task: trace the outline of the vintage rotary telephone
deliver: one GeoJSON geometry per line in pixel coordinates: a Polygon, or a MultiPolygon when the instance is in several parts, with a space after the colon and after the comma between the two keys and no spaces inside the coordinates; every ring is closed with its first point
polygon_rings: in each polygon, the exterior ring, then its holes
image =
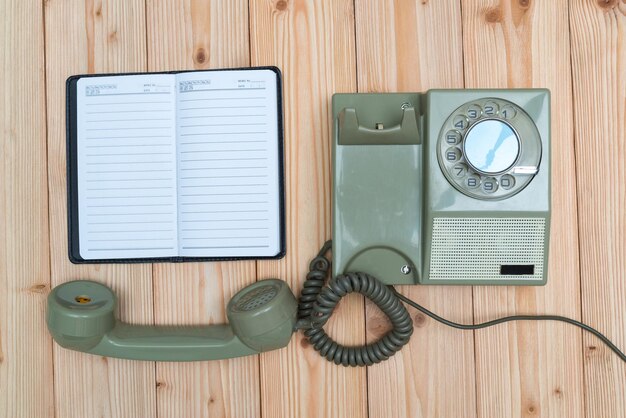
{"type": "Polygon", "coordinates": [[[538,285],[546,282],[549,235],[550,195],[550,130],[549,91],[541,89],[523,90],[430,90],[426,94],[408,93],[386,94],[338,94],[333,97],[333,111],[336,122],[334,148],[333,275],[348,271],[366,271],[388,284],[455,284],[538,285]]]}
{"type": "Polygon", "coordinates": [[[550,150],[549,91],[542,89],[521,90],[432,90],[425,93],[367,94],[336,94],[333,98],[334,131],[333,141],[334,189],[332,278],[328,280],[331,264],[326,255],[332,245],[328,241],[313,260],[298,302],[285,282],[275,279],[261,280],[239,291],[228,304],[227,313],[230,325],[192,326],[149,326],[124,324],[115,318],[116,297],[108,287],[91,281],[72,281],[54,288],[48,298],[47,326],[55,340],[65,348],[111,357],[164,361],[214,360],[254,354],[287,346],[293,332],[301,328],[316,350],[330,361],[346,366],[370,365],[385,360],[406,345],[413,331],[412,321],[402,301],[441,323],[460,329],[479,329],[514,320],[556,320],[573,324],[593,333],[626,362],[626,355],[595,329],[570,318],[547,315],[522,315],[506,317],[480,324],[460,325],[440,317],[395,291],[391,284],[456,284],[537,285],[546,283],[549,237],[550,193],[550,150]],[[361,347],[345,347],[333,341],[322,329],[342,297],[355,291],[372,300],[389,317],[393,328],[377,342],[361,347]]]}

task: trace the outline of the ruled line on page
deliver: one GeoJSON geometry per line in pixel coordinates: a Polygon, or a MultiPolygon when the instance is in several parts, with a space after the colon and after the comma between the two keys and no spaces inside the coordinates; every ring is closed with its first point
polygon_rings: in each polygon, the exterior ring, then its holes
{"type": "Polygon", "coordinates": [[[255,246],[248,245],[244,246],[184,246],[181,248],[186,249],[227,249],[246,248],[269,248],[269,245],[259,245],[255,246]]]}
{"type": "Polygon", "coordinates": [[[144,113],[165,112],[169,112],[172,110],[168,109],[164,109],[162,110],[158,109],[154,109],[150,110],[126,110],[104,111],[98,111],[84,112],[87,114],[106,114],[125,113],[144,113]]]}
{"type": "Polygon", "coordinates": [[[119,170],[97,171],[88,171],[85,173],[90,174],[101,174],[122,173],[148,173],[157,172],[161,173],[166,172],[171,172],[175,170],[171,169],[151,169],[149,170],[119,170]]]}
{"type": "Polygon", "coordinates": [[[134,101],[130,101],[126,102],[114,102],[92,103],[88,103],[85,105],[90,106],[94,106],[115,105],[125,105],[146,104],[169,104],[172,102],[168,101],[138,101],[132,102],[134,101]]]}
{"type": "Polygon", "coordinates": [[[263,122],[260,122],[256,123],[234,123],[212,124],[207,124],[185,125],[181,125],[180,128],[188,128],[207,127],[228,126],[254,126],[265,125],[268,123],[263,122]]]}
{"type": "Polygon", "coordinates": [[[122,181],[126,182],[127,181],[163,181],[172,180],[169,178],[157,178],[153,179],[147,178],[149,179],[100,179],[86,180],[86,182],[109,182],[116,181],[114,182],[122,181]]]}
{"type": "Polygon", "coordinates": [[[112,140],[123,139],[147,138],[169,138],[172,136],[170,135],[136,135],[134,136],[124,136],[118,137],[120,136],[113,137],[109,136],[101,137],[86,137],[85,139],[89,140],[102,139],[112,140]]]}
{"type": "Polygon", "coordinates": [[[183,185],[179,187],[184,188],[198,188],[209,187],[207,188],[214,187],[240,187],[261,186],[266,186],[269,184],[267,183],[257,183],[255,184],[228,184],[206,185],[183,185]]]}
{"type": "Polygon", "coordinates": [[[222,152],[252,152],[265,151],[265,149],[238,149],[232,150],[234,149],[229,149],[227,150],[206,150],[186,151],[182,151],[179,153],[183,154],[190,153],[203,153],[222,152]]]}
{"type": "Polygon", "coordinates": [[[109,123],[118,122],[130,122],[151,121],[172,121],[172,119],[166,118],[137,118],[135,119],[115,119],[93,120],[89,120],[86,122],[91,123],[100,123],[105,122],[109,123]]]}
{"type": "Polygon", "coordinates": [[[168,155],[172,153],[164,152],[145,152],[143,153],[125,153],[105,154],[87,154],[87,156],[97,157],[112,156],[125,156],[132,155],[130,156],[145,155],[168,155]]]}
{"type": "Polygon", "coordinates": [[[173,247],[145,247],[141,248],[135,247],[131,247],[133,248],[90,248],[89,251],[118,251],[143,250],[172,250],[175,248],[173,247]]]}
{"type": "Polygon", "coordinates": [[[115,239],[88,239],[88,242],[124,242],[145,241],[153,241],[157,239],[164,241],[171,241],[174,239],[170,238],[143,238],[121,239],[117,238],[115,239]]]}
{"type": "Polygon", "coordinates": [[[184,111],[193,110],[198,110],[219,109],[237,109],[258,108],[264,108],[267,106],[263,105],[247,105],[245,106],[224,106],[204,107],[182,108],[178,110],[184,111]]]}
{"type": "Polygon", "coordinates": [[[185,240],[208,240],[225,239],[223,240],[232,239],[265,239],[269,238],[268,234],[263,236],[230,236],[208,237],[185,237],[185,240]]]}
{"type": "Polygon", "coordinates": [[[86,190],[91,191],[95,191],[114,190],[139,190],[143,189],[150,190],[169,189],[173,189],[175,187],[171,186],[159,186],[157,187],[126,187],[122,188],[118,187],[110,188],[87,188],[86,190]]]}
{"type": "Polygon", "coordinates": [[[266,227],[239,227],[235,228],[203,228],[185,229],[181,229],[181,231],[219,231],[240,230],[267,230],[270,228],[266,227]]]}
{"type": "Polygon", "coordinates": [[[94,98],[92,97],[113,96],[119,96],[138,95],[156,95],[161,94],[161,95],[165,94],[168,95],[172,93],[168,92],[132,92],[130,93],[101,93],[96,95],[88,96],[86,97],[94,98]]]}
{"type": "MultiPolygon", "coordinates": [[[[139,196],[136,195],[132,196],[95,196],[87,197],[85,198],[89,200],[96,199],[101,199],[99,200],[106,199],[134,199],[155,198],[170,198],[174,196],[172,195],[141,195],[139,196]]],[[[118,189],[113,189],[116,190],[118,189]]]]}
{"type": "Polygon", "coordinates": [[[240,167],[210,167],[188,168],[181,168],[180,171],[188,171],[209,170],[233,170],[254,169],[265,169],[268,167],[264,166],[244,166],[240,167]]]}
{"type": "Polygon", "coordinates": [[[265,195],[269,193],[267,192],[255,192],[253,193],[211,193],[189,194],[182,194],[179,196],[184,197],[210,196],[235,196],[256,195],[265,195]]]}
{"type": "Polygon", "coordinates": [[[221,135],[232,135],[253,134],[265,134],[268,132],[266,131],[255,131],[251,132],[247,131],[245,132],[213,132],[191,133],[182,133],[178,135],[181,136],[200,136],[221,135]]]}
{"type": "Polygon", "coordinates": [[[224,178],[251,178],[262,177],[266,177],[269,175],[234,175],[230,176],[203,176],[183,177],[179,177],[184,180],[191,179],[203,179],[224,178]]]}
{"type": "Polygon", "coordinates": [[[180,119],[189,119],[208,118],[232,118],[253,117],[263,117],[268,116],[265,114],[251,114],[247,115],[206,115],[188,116],[180,117],[180,119]]]}
{"type": "Polygon", "coordinates": [[[180,162],[199,162],[218,161],[234,161],[255,160],[266,160],[269,158],[267,157],[252,157],[250,158],[229,158],[207,159],[192,159],[180,160],[180,162]]]}
{"type": "Polygon", "coordinates": [[[180,222],[185,223],[196,223],[215,222],[240,222],[261,221],[266,221],[270,219],[266,218],[249,218],[247,219],[233,219],[211,220],[183,220],[180,222]]]}
{"type": "Polygon", "coordinates": [[[109,128],[111,127],[103,128],[88,128],[85,130],[90,131],[107,131],[128,130],[147,130],[168,129],[172,129],[172,126],[168,126],[158,127],[151,126],[147,127],[131,127],[109,128]]]}
{"type": "Polygon", "coordinates": [[[242,201],[214,202],[204,202],[184,203],[180,204],[183,205],[188,205],[186,206],[195,205],[213,205],[234,204],[265,204],[269,202],[266,200],[264,201],[242,201]]]}
{"type": "Polygon", "coordinates": [[[157,207],[168,206],[172,206],[175,204],[169,203],[165,204],[131,204],[103,205],[87,205],[87,207],[94,208],[106,208],[125,207],[157,207]]]}
{"type": "Polygon", "coordinates": [[[254,209],[250,209],[252,210],[229,210],[207,211],[181,211],[182,214],[199,214],[220,213],[259,213],[268,212],[268,210],[254,209]]]}
{"type": "Polygon", "coordinates": [[[87,232],[90,234],[103,233],[126,233],[131,232],[136,233],[140,233],[147,232],[145,233],[164,232],[170,232],[173,230],[171,229],[150,229],[148,230],[118,230],[120,231],[113,230],[95,231],[91,231],[87,232]]]}
{"type": "Polygon", "coordinates": [[[241,87],[238,87],[234,88],[226,88],[204,89],[200,89],[186,90],[179,92],[182,93],[192,93],[197,92],[216,91],[234,91],[255,90],[264,90],[267,88],[263,87],[257,87],[259,88],[251,87],[245,88],[241,87]]]}
{"type": "MultiPolygon", "coordinates": [[[[161,164],[172,163],[174,162],[167,160],[169,161],[127,161],[119,162],[115,161],[111,162],[89,162],[85,164],[87,165],[109,165],[130,164],[134,164],[138,163],[145,164],[161,164]]],[[[125,154],[119,154],[118,155],[122,156],[125,154]]]]}
{"type": "MultiPolygon", "coordinates": [[[[117,145],[88,145],[84,148],[123,148],[144,147],[168,147],[172,145],[170,144],[138,144],[134,145],[124,144],[119,144],[117,145]]],[[[167,154],[172,154],[168,152],[167,154]]]]}
{"type": "Polygon", "coordinates": [[[175,222],[171,221],[123,221],[121,222],[89,222],[86,224],[91,225],[102,225],[121,224],[172,224],[175,222]]]}
{"type": "Polygon", "coordinates": [[[132,216],[163,215],[171,215],[175,213],[173,212],[145,212],[141,213],[107,213],[87,214],[86,216],[90,216],[94,217],[99,216],[132,216]]]}
{"type": "MultiPolygon", "coordinates": [[[[206,101],[230,100],[240,100],[240,98],[226,97],[220,97],[218,98],[201,98],[185,99],[181,99],[178,101],[183,102],[206,101]]],[[[266,99],[266,96],[258,96],[256,97],[247,97],[244,99],[249,100],[262,99],[266,99]]]]}
{"type": "Polygon", "coordinates": [[[226,143],[230,144],[243,143],[265,143],[268,141],[264,140],[236,140],[234,141],[213,141],[191,142],[181,142],[178,144],[183,145],[193,145],[214,144],[222,144],[226,143]]]}

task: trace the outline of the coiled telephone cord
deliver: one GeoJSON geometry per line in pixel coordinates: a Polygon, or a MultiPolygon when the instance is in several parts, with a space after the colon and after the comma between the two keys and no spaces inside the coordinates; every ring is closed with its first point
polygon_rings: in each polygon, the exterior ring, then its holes
{"type": "Polygon", "coordinates": [[[326,254],[332,248],[332,241],[327,241],[314,259],[310,262],[309,269],[299,301],[297,328],[304,330],[304,334],[315,350],[328,360],[343,366],[363,366],[372,365],[388,359],[408,343],[413,332],[412,320],[403,302],[442,324],[461,330],[475,330],[485,328],[512,321],[525,320],[541,320],[565,322],[579,327],[595,335],[626,363],[626,355],[605,336],[593,328],[581,322],[567,317],[552,315],[517,315],[504,317],[477,324],[460,324],[441,317],[399,293],[391,286],[387,286],[374,277],[365,273],[346,273],[333,278],[325,284],[329,275],[331,263],[326,254]],[[340,300],[348,294],[356,292],[360,293],[377,305],[389,319],[393,328],[376,342],[362,346],[345,346],[334,341],[323,329],[340,300]]]}

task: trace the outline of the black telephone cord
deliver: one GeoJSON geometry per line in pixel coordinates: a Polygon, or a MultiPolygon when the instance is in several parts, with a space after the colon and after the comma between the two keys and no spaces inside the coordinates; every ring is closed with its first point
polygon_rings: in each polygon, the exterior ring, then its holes
{"type": "Polygon", "coordinates": [[[477,330],[512,321],[561,321],[577,326],[595,335],[626,363],[626,355],[604,335],[595,329],[574,319],[555,315],[513,315],[477,324],[460,324],[441,317],[401,294],[392,286],[387,286],[374,277],[365,273],[346,273],[333,278],[325,285],[332,264],[325,254],[332,248],[332,241],[327,241],[317,255],[311,262],[299,302],[297,329],[303,329],[305,337],[322,356],[338,365],[349,366],[363,366],[375,364],[388,359],[408,343],[413,332],[413,323],[402,301],[442,324],[461,330],[477,330]],[[340,300],[348,294],[355,292],[361,293],[379,307],[388,316],[393,328],[376,342],[363,346],[345,346],[336,342],[324,331],[323,327],[331,316],[340,300]]]}

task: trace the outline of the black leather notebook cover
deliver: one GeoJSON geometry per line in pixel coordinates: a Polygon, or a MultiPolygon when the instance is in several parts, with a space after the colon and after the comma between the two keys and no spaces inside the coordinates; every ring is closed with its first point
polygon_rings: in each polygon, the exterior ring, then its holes
{"type": "Polygon", "coordinates": [[[108,263],[135,263],[219,261],[253,259],[279,259],[285,256],[286,248],[285,217],[284,158],[282,83],[282,76],[280,70],[272,65],[264,67],[233,68],[209,70],[185,71],[125,73],[89,74],[70,76],[66,82],[66,122],[67,144],[67,187],[69,260],[74,264],[108,263]],[[78,139],[77,116],[77,83],[79,79],[89,77],[119,76],[149,74],[173,74],[193,72],[218,71],[247,71],[270,70],[276,74],[277,98],[278,103],[277,108],[278,155],[279,199],[279,226],[280,230],[279,245],[280,251],[274,256],[264,256],[206,257],[193,257],[183,256],[148,258],[114,258],[83,259],[80,254],[78,210],[79,204],[78,188],[77,143],[78,139]]]}

